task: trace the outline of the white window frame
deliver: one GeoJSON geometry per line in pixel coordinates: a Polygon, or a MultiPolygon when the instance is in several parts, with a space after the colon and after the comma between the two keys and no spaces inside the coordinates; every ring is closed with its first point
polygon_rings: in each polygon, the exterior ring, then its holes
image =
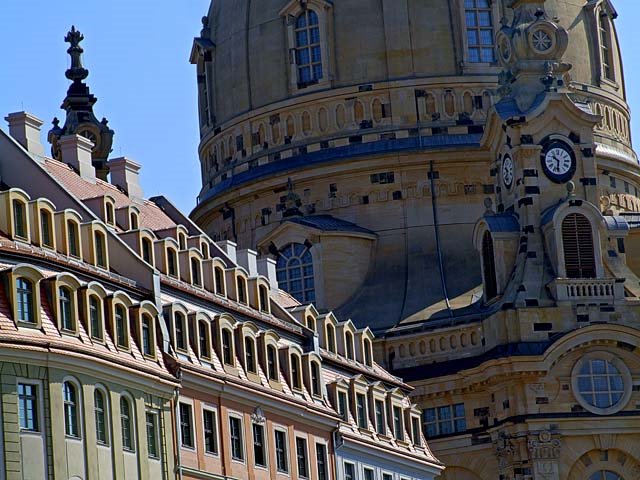
{"type": "Polygon", "coordinates": [[[471,73],[486,73],[487,69],[492,70],[496,73],[500,72],[501,68],[498,64],[495,49],[495,36],[500,25],[500,21],[499,0],[489,0],[492,15],[491,15],[493,34],[494,62],[490,63],[486,62],[474,63],[469,60],[466,20],[465,0],[457,0],[457,8],[454,8],[459,18],[456,23],[459,30],[458,36],[460,43],[462,54],[460,59],[462,68],[464,74],[471,73]]]}
{"type": "Polygon", "coordinates": [[[203,403],[201,408],[202,412],[202,425],[203,447],[203,451],[205,456],[218,458],[220,455],[220,434],[218,425],[219,419],[219,412],[217,407],[210,404],[203,403]],[[213,413],[214,417],[214,430],[215,446],[216,452],[214,453],[206,451],[206,442],[205,423],[204,418],[205,412],[209,412],[213,413]]]}
{"type": "Polygon", "coordinates": [[[162,457],[161,449],[160,432],[160,415],[158,411],[154,409],[145,409],[145,438],[147,450],[147,457],[149,460],[159,462],[162,457]],[[147,420],[147,415],[152,415],[154,418],[154,433],[156,448],[156,456],[151,455],[149,449],[148,436],[147,427],[148,429],[147,420]]]}
{"type": "MultiPolygon", "coordinates": [[[[37,397],[36,401],[37,407],[37,420],[38,430],[32,430],[22,429],[19,425],[19,435],[25,435],[43,437],[44,429],[43,419],[44,405],[42,389],[43,385],[41,380],[30,379],[19,377],[16,380],[16,394],[18,397],[17,388],[18,384],[22,384],[35,386],[37,397]]],[[[19,414],[19,397],[18,399],[18,416],[19,414]]],[[[19,423],[19,417],[18,419],[18,425],[19,423]]]]}
{"type": "Polygon", "coordinates": [[[252,451],[254,455],[253,462],[254,468],[264,470],[269,470],[269,458],[268,435],[268,431],[266,422],[261,423],[254,421],[251,424],[251,439],[252,451]],[[264,436],[263,440],[264,444],[263,448],[264,448],[265,465],[259,465],[255,463],[255,444],[254,433],[253,428],[255,424],[262,427],[264,436]]]}
{"type": "Polygon", "coordinates": [[[195,428],[194,403],[192,399],[183,398],[179,398],[178,403],[178,435],[179,447],[187,450],[194,451],[196,448],[196,441],[195,428]],[[194,445],[190,446],[184,445],[182,435],[182,413],[180,407],[181,404],[189,405],[191,413],[190,415],[191,419],[191,423],[190,427],[193,444],[194,445]]]}
{"type": "Polygon", "coordinates": [[[99,390],[104,396],[105,402],[104,410],[105,422],[105,431],[106,443],[102,443],[98,441],[97,436],[97,424],[96,427],[96,444],[100,447],[107,448],[111,448],[113,442],[112,433],[113,429],[111,423],[112,419],[111,410],[110,398],[109,391],[103,384],[96,384],[94,387],[94,397],[93,401],[94,415],[95,418],[95,391],[99,390]]]}
{"type": "Polygon", "coordinates": [[[276,471],[277,474],[291,476],[291,465],[289,447],[289,431],[287,427],[280,425],[275,425],[275,423],[273,427],[274,443],[274,455],[276,471]],[[281,470],[278,468],[277,447],[276,432],[283,432],[285,436],[285,451],[286,471],[281,470]]]}
{"type": "Polygon", "coordinates": [[[307,435],[295,434],[294,439],[295,446],[296,452],[296,466],[297,474],[298,478],[308,480],[312,478],[310,467],[311,467],[310,459],[309,446],[310,443],[307,435]],[[300,476],[300,466],[298,460],[298,440],[304,441],[305,447],[305,460],[306,464],[305,467],[307,475],[305,476],[300,476]]]}
{"type": "Polygon", "coordinates": [[[76,388],[76,403],[78,427],[78,436],[66,435],[66,418],[64,418],[64,410],[63,413],[63,420],[65,436],[65,440],[70,441],[83,442],[85,437],[84,424],[83,394],[81,383],[75,378],[70,376],[66,376],[62,379],[60,391],[63,405],[64,407],[64,383],[69,382],[76,388]]]}
{"type": "Polygon", "coordinates": [[[244,417],[241,412],[229,411],[227,415],[229,424],[229,450],[232,462],[240,464],[246,464],[247,458],[246,438],[244,427],[244,417]],[[232,452],[231,423],[232,418],[236,419],[240,421],[240,431],[241,435],[240,442],[240,446],[242,455],[242,459],[234,458],[232,452]]]}

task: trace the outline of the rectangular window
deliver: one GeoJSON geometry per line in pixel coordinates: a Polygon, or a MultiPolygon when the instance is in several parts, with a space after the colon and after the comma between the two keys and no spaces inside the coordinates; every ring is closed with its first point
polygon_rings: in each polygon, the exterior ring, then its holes
{"type": "Polygon", "coordinates": [[[374,470],[370,468],[364,467],[364,480],[374,480],[375,478],[375,474],[374,470]]]}
{"type": "Polygon", "coordinates": [[[77,224],[72,221],[67,221],[67,235],[69,251],[69,255],[77,257],[79,256],[78,237],[78,233],[77,224]]]}
{"type": "Polygon", "coordinates": [[[316,452],[317,476],[318,480],[328,480],[327,454],[327,449],[325,444],[316,443],[316,452]]]}
{"type": "Polygon", "coordinates": [[[344,480],[356,480],[355,473],[355,468],[354,464],[344,462],[344,480]]]}
{"type": "Polygon", "coordinates": [[[610,187],[612,188],[616,188],[617,186],[616,178],[612,176],[610,176],[610,187]]]}
{"type": "Polygon", "coordinates": [[[217,432],[216,411],[204,409],[203,412],[203,419],[204,439],[205,453],[214,454],[218,454],[217,441],[217,432]]]}
{"type": "Polygon", "coordinates": [[[366,407],[366,398],[364,394],[356,393],[356,399],[357,417],[358,427],[365,429],[368,427],[366,407]]]}
{"type": "Polygon", "coordinates": [[[404,440],[404,432],[402,414],[402,409],[398,406],[393,406],[393,410],[394,430],[395,438],[399,440],[404,440]]]}
{"type": "Polygon", "coordinates": [[[50,213],[42,209],[40,213],[41,227],[41,241],[44,246],[52,247],[51,222],[51,218],[50,213]]]}
{"type": "Polygon", "coordinates": [[[184,403],[180,403],[179,406],[180,419],[180,423],[181,443],[183,447],[192,448],[194,447],[193,434],[193,424],[192,409],[191,405],[184,403]]]}
{"type": "Polygon", "coordinates": [[[254,463],[256,466],[263,467],[267,467],[266,453],[265,434],[265,430],[263,425],[254,423],[252,428],[253,430],[253,439],[254,459],[254,463]]]}
{"type": "Polygon", "coordinates": [[[340,391],[337,393],[338,399],[338,411],[344,421],[348,421],[348,411],[347,396],[345,392],[340,391]]]}
{"type": "Polygon", "coordinates": [[[147,436],[148,456],[152,458],[159,458],[158,441],[158,424],[157,422],[158,418],[157,414],[150,412],[146,412],[146,430],[147,436]]]}
{"type": "Polygon", "coordinates": [[[282,430],[275,430],[275,437],[276,459],[276,467],[279,472],[288,473],[289,469],[288,467],[287,440],[286,432],[282,430]]]}
{"type": "Polygon", "coordinates": [[[106,267],[105,254],[105,243],[104,236],[100,233],[96,232],[95,237],[96,261],[96,265],[100,267],[106,267]]]}
{"type": "Polygon", "coordinates": [[[301,478],[309,478],[308,465],[308,461],[307,440],[303,438],[296,437],[296,448],[298,471],[298,476],[301,478]]]}
{"type": "Polygon", "coordinates": [[[375,400],[374,404],[375,406],[376,430],[380,434],[386,435],[385,417],[384,408],[384,402],[380,400],[375,400]]]}
{"type": "Polygon", "coordinates": [[[25,209],[24,204],[19,201],[15,200],[13,202],[14,224],[14,235],[22,238],[26,238],[25,212],[24,211],[25,209]]]}
{"type": "Polygon", "coordinates": [[[472,63],[492,63],[494,59],[493,25],[492,24],[492,12],[489,0],[464,0],[466,35],[467,41],[468,61],[472,63]]]}
{"type": "Polygon", "coordinates": [[[393,475],[388,473],[383,473],[382,479],[385,480],[393,480],[393,475]]]}
{"type": "Polygon", "coordinates": [[[38,405],[38,390],[36,385],[20,383],[18,385],[18,395],[19,415],[20,429],[23,430],[35,432],[39,432],[38,405]]]}
{"type": "Polygon", "coordinates": [[[436,408],[428,408],[423,411],[423,421],[425,428],[425,433],[427,437],[432,437],[440,435],[445,435],[454,433],[458,433],[466,431],[466,424],[464,404],[460,403],[459,404],[443,406],[436,408]]]}
{"type": "Polygon", "coordinates": [[[422,442],[421,443],[420,421],[418,417],[413,416],[411,417],[412,433],[412,439],[414,444],[420,446],[422,442]]]}
{"type": "Polygon", "coordinates": [[[231,416],[229,419],[231,447],[232,460],[244,461],[243,442],[242,426],[242,422],[240,418],[231,416]]]}

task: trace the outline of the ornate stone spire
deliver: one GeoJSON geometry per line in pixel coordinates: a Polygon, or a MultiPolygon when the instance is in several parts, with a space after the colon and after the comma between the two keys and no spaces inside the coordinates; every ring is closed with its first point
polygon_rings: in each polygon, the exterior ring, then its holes
{"type": "Polygon", "coordinates": [[[108,126],[106,117],[99,121],[94,114],[93,107],[97,100],[84,81],[90,73],[82,64],[82,58],[83,50],[80,44],[85,38],[73,25],[63,40],[71,45],[67,51],[71,58],[71,67],[65,71],[65,76],[72,81],[61,107],[66,113],[66,117],[63,127],[59,125],[60,121],[56,118],[53,119],[53,126],[48,134],[48,140],[52,146],[51,151],[54,158],[63,161],[59,141],[61,137],[74,134],[82,135],[91,141],[94,145],[92,149],[92,161],[95,168],[97,177],[106,180],[108,172],[107,159],[111,151],[114,132],[108,126]]]}
{"type": "Polygon", "coordinates": [[[545,0],[511,0],[509,7],[514,10],[513,20],[510,25],[503,19],[502,27],[496,36],[498,58],[504,70],[500,76],[500,94],[513,97],[521,110],[526,111],[532,104],[536,96],[545,90],[566,88],[568,81],[568,75],[571,65],[560,61],[568,46],[568,33],[566,29],[548,17],[544,9],[545,0]]]}

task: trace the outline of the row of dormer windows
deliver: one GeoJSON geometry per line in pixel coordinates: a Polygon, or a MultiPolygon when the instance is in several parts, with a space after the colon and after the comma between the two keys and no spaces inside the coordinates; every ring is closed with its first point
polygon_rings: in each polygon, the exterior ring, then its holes
{"type": "Polygon", "coordinates": [[[250,379],[259,381],[259,374],[261,369],[270,383],[281,384],[284,378],[294,392],[301,392],[306,388],[313,396],[322,397],[322,384],[321,364],[318,357],[281,342],[275,333],[260,331],[252,322],[238,323],[225,316],[212,321],[206,316],[187,312],[180,309],[168,307],[165,313],[171,327],[173,346],[177,352],[187,356],[190,348],[199,359],[208,363],[213,362],[216,355],[225,370],[232,372],[238,368],[242,368],[250,379]]]}

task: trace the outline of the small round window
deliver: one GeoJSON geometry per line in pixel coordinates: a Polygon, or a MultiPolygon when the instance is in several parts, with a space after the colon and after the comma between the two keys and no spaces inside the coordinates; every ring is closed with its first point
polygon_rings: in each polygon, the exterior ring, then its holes
{"type": "Polygon", "coordinates": [[[622,361],[610,354],[603,352],[599,354],[591,354],[584,357],[575,365],[572,377],[574,393],[580,404],[586,409],[598,414],[609,414],[620,410],[628,400],[631,392],[630,385],[630,373],[622,361]]]}

